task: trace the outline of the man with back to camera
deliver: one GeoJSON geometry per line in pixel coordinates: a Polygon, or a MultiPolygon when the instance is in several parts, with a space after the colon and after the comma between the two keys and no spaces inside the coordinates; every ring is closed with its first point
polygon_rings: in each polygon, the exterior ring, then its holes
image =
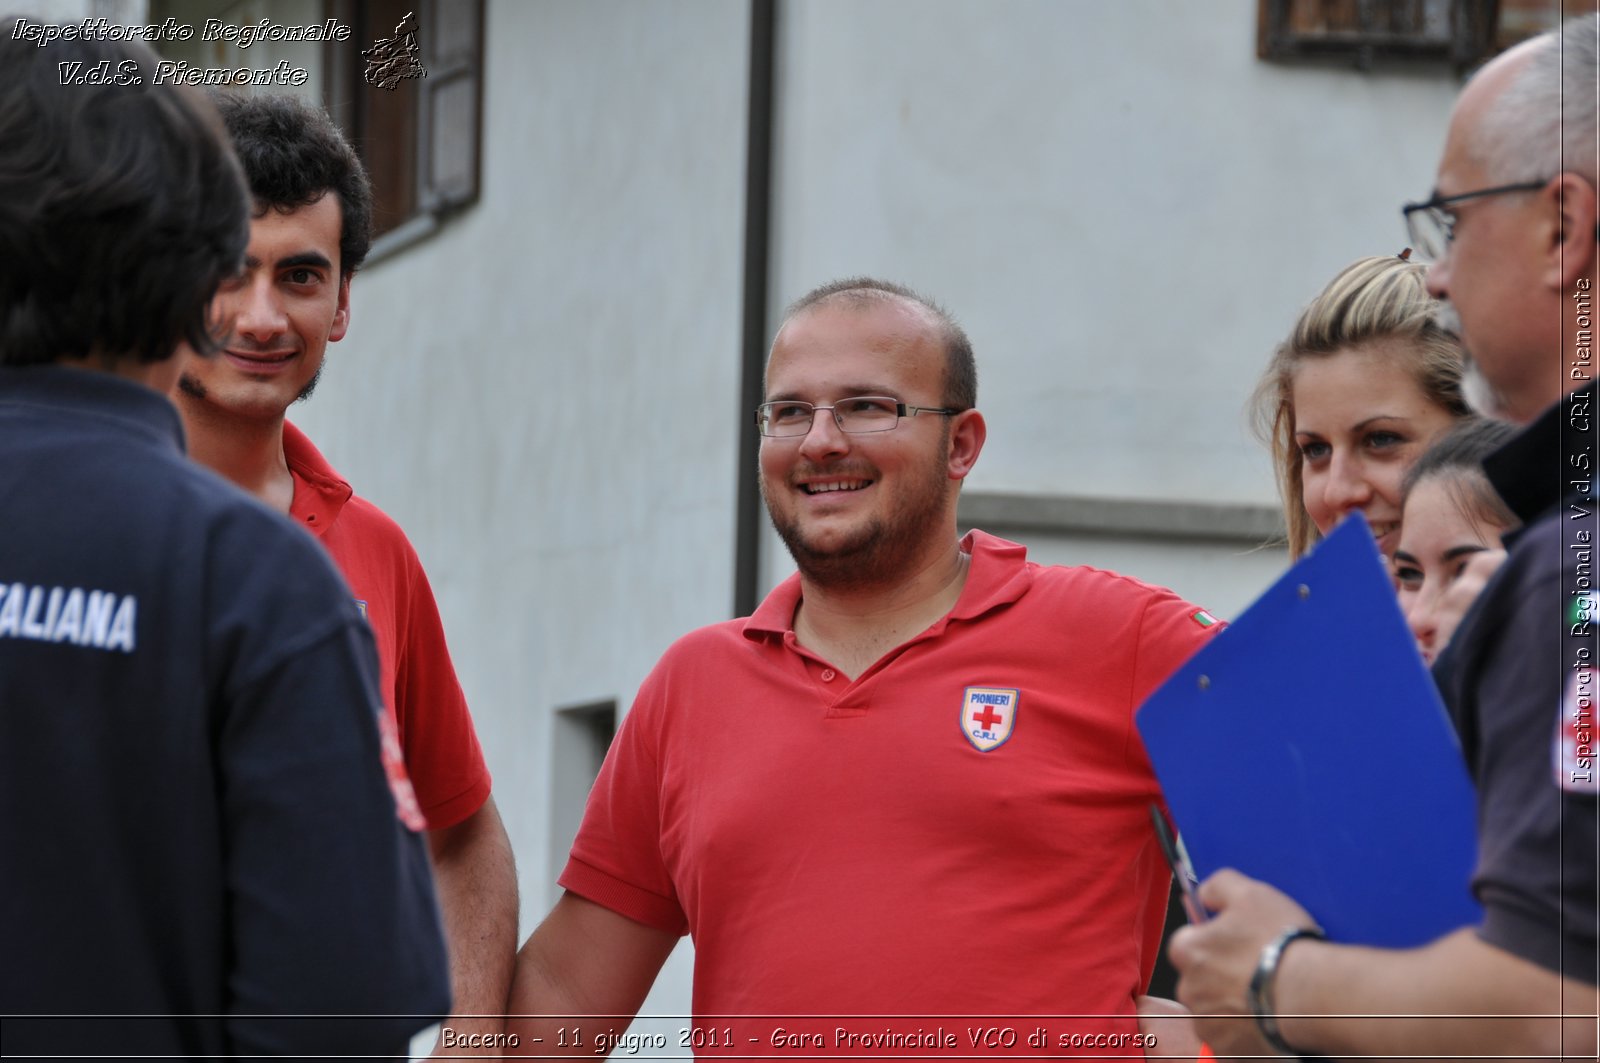
{"type": "Polygon", "coordinates": [[[1395,951],[1333,945],[1302,933],[1313,921],[1292,899],[1232,871],[1220,871],[1200,889],[1216,920],[1178,932],[1170,952],[1182,974],[1178,995],[1198,1015],[1200,1031],[1218,1050],[1243,1054],[1275,1050],[1361,1058],[1397,1055],[1595,1058],[1596,1049],[1597,913],[1600,903],[1594,713],[1597,648],[1589,557],[1600,534],[1593,481],[1600,451],[1595,423],[1591,320],[1596,277],[1596,19],[1592,15],[1525,43],[1490,62],[1463,90],[1452,116],[1431,200],[1405,208],[1414,243],[1433,257],[1428,287],[1453,307],[1489,413],[1528,427],[1484,464],[1491,481],[1526,527],[1506,536],[1508,555],[1434,669],[1478,789],[1479,862],[1472,885],[1486,912],[1482,926],[1460,930],[1419,949],[1395,951]],[[1338,1016],[1398,1015],[1381,1021],[1338,1016]]]}
{"type": "Polygon", "coordinates": [[[285,415],[290,403],[309,396],[322,369],[328,343],[342,338],[348,326],[351,280],[370,247],[372,197],[366,173],[350,145],[321,109],[290,96],[222,96],[215,98],[252,192],[254,209],[244,271],[221,286],[214,305],[234,323],[216,359],[190,359],[183,370],[176,395],[194,457],[314,533],[340,567],[377,639],[384,701],[395,725],[426,828],[450,951],[455,1014],[446,1022],[451,1050],[494,1047],[516,947],[517,905],[515,872],[509,841],[490,793],[490,778],[445,643],[440,616],[425,573],[404,532],[376,506],[359,497],[285,415]]]}
{"type": "Polygon", "coordinates": [[[178,344],[212,350],[206,309],[219,281],[236,271],[247,237],[248,194],[213,107],[190,89],[152,84],[157,57],[142,45],[73,40],[40,47],[17,39],[0,23],[0,454],[0,846],[7,868],[0,880],[0,999],[6,1055],[139,1057],[401,1055],[410,1035],[449,1008],[445,956],[424,847],[396,818],[409,787],[398,763],[386,766],[377,723],[382,714],[373,642],[336,571],[302,534],[228,483],[184,459],[181,422],[165,394],[178,374],[178,344]],[[117,85],[65,85],[58,63],[113,69],[117,85]]]}
{"type": "Polygon", "coordinates": [[[1152,974],[1170,880],[1146,808],[1160,793],[1133,725],[1133,708],[1205,640],[1211,617],[1168,592],[1105,571],[1032,565],[1022,547],[979,532],[957,539],[957,496],[986,439],[970,343],[946,312],[902,286],[858,277],[818,288],[790,308],[772,346],[758,419],[762,497],[800,571],[773,591],[752,617],[703,628],[674,644],[644,683],[603,765],[561,882],[566,892],[520,952],[507,1025],[527,1051],[593,1053],[595,1034],[621,1032],[684,932],[695,940],[693,1048],[700,1054],[1139,1054],[1136,1001],[1152,974]],[[567,1015],[620,1015],[612,1025],[590,1019],[581,1044],[567,1015]],[[1046,1047],[1025,1043],[1039,1015],[1052,1015],[1046,1047]]]}

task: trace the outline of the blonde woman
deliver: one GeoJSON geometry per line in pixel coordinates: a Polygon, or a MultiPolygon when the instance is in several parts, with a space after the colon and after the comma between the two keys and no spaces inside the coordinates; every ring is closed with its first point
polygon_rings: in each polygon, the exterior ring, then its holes
{"type": "Polygon", "coordinates": [[[1437,303],[1424,289],[1425,266],[1398,256],[1363,258],[1345,268],[1302,312],[1287,340],[1278,347],[1251,401],[1257,431],[1270,446],[1284,508],[1290,557],[1299,558],[1348,513],[1363,511],[1386,558],[1391,558],[1398,541],[1401,513],[1401,482],[1410,466],[1436,438],[1469,412],[1461,393],[1463,359],[1459,342],[1435,322],[1437,303]]]}

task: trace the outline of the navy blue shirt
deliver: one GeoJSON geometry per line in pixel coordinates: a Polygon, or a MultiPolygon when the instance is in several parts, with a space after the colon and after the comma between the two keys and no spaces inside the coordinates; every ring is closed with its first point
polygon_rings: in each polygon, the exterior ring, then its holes
{"type": "Polygon", "coordinates": [[[148,388],[88,369],[0,368],[0,876],[0,1004],[7,1055],[403,1054],[410,1035],[449,1011],[449,976],[423,840],[400,825],[379,753],[377,660],[370,634],[331,564],[310,536],[184,456],[181,426],[170,402],[148,388]]]}
{"type": "Polygon", "coordinates": [[[1593,556],[1600,530],[1593,484],[1599,455],[1589,388],[1559,402],[1483,464],[1492,484],[1525,525],[1505,538],[1509,556],[1466,616],[1435,670],[1478,790],[1479,858],[1472,885],[1486,912],[1481,938],[1535,964],[1591,984],[1600,982],[1597,954],[1597,844],[1600,840],[1595,755],[1596,676],[1600,674],[1600,618],[1595,618],[1593,556]]]}

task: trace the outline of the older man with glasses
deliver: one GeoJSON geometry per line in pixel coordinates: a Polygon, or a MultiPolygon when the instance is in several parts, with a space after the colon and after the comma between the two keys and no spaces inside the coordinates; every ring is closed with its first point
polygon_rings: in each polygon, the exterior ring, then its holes
{"type": "Polygon", "coordinates": [[[1148,1045],[1135,1012],[1155,962],[1170,877],[1154,839],[1147,807],[1160,793],[1132,725],[1133,708],[1206,638],[1213,619],[1169,592],[1100,570],[1037,566],[1020,546],[977,532],[957,538],[957,495],[986,441],[970,343],[946,312],[897,284],[855,278],[816,289],[790,309],[771,349],[764,402],[755,412],[764,503],[799,568],[748,618],[705,628],[678,641],[644,683],[603,767],[561,881],[567,892],[520,952],[511,1010],[550,1017],[509,1022],[521,1044],[584,1055],[626,1026],[680,935],[693,935],[695,1024],[681,1043],[700,1054],[1137,1056],[1148,1045]],[[616,1015],[584,1023],[581,1043],[565,1015],[616,1015]]]}
{"type": "Polygon", "coordinates": [[[1486,912],[1481,926],[1464,928],[1417,950],[1393,951],[1329,944],[1296,902],[1264,884],[1224,870],[1203,884],[1199,895],[1218,917],[1177,933],[1170,952],[1181,973],[1179,997],[1201,1016],[1200,1031],[1222,1053],[1276,1052],[1345,1057],[1596,1058],[1600,837],[1594,710],[1600,666],[1592,555],[1600,534],[1594,483],[1600,448],[1593,408],[1593,305],[1597,258],[1596,133],[1597,19],[1588,16],[1500,56],[1469,83],[1455,107],[1432,198],[1403,208],[1415,247],[1432,257],[1428,288],[1451,305],[1474,364],[1484,411],[1527,428],[1484,464],[1493,484],[1525,526],[1434,670],[1478,788],[1479,862],[1471,883],[1486,912]]]}

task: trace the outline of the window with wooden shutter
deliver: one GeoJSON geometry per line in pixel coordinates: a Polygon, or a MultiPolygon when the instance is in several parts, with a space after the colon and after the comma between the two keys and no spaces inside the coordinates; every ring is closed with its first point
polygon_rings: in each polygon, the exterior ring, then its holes
{"type": "Polygon", "coordinates": [[[351,43],[327,49],[326,102],[330,113],[342,126],[366,164],[374,189],[375,255],[434,230],[443,218],[475,202],[479,195],[484,0],[328,0],[329,15],[353,27],[351,43]],[[403,78],[390,89],[368,83],[362,51],[378,41],[392,38],[409,15],[414,20],[423,76],[403,78]]]}
{"type": "Polygon", "coordinates": [[[1278,61],[1321,58],[1345,58],[1366,69],[1378,60],[1437,60],[1465,67],[1490,53],[1497,15],[1497,0],[1258,0],[1258,57],[1278,61]]]}

